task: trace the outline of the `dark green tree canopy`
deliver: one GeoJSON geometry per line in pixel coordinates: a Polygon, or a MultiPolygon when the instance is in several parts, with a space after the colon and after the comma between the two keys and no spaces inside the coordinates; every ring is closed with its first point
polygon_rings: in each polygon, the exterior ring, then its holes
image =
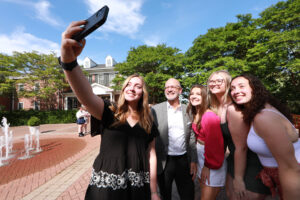
{"type": "Polygon", "coordinates": [[[180,78],[184,71],[182,60],[183,62],[183,55],[179,49],[166,46],[164,43],[155,47],[143,45],[136,48],[132,47],[129,52],[126,61],[122,63],[118,63],[114,68],[119,72],[119,76],[116,77],[114,81],[115,85],[119,86],[118,89],[120,89],[120,84],[124,79],[126,77],[132,74],[137,73],[143,76],[147,84],[150,95],[150,103],[156,103],[160,102],[164,100],[164,84],[167,79],[171,77],[180,78]]]}

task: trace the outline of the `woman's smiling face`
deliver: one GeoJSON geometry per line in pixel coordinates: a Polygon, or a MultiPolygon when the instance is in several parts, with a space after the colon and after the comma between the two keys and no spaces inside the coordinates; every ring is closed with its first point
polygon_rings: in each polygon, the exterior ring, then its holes
{"type": "Polygon", "coordinates": [[[242,77],[237,77],[239,78],[235,78],[231,83],[231,95],[234,101],[238,104],[245,104],[249,102],[251,100],[252,96],[252,89],[250,86],[249,82],[246,78],[242,77]]]}

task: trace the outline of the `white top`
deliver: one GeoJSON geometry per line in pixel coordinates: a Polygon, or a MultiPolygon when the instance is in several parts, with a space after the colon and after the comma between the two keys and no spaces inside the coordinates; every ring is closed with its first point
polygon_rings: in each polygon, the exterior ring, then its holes
{"type": "Polygon", "coordinates": [[[168,122],[168,142],[169,140],[168,147],[168,155],[182,155],[186,153],[185,142],[184,126],[182,109],[181,105],[175,109],[167,102],[168,122]]]}
{"type": "Polygon", "coordinates": [[[90,115],[89,114],[87,111],[83,110],[78,110],[76,113],[76,118],[78,119],[82,117],[85,117],[86,115],[90,115]]]}
{"type": "MultiPolygon", "coordinates": [[[[258,136],[254,129],[253,125],[252,123],[247,139],[247,144],[250,149],[257,154],[260,161],[263,166],[270,167],[278,167],[278,165],[276,161],[265,142],[259,135],[258,136]]],[[[300,162],[300,140],[298,139],[297,141],[293,143],[294,148],[295,152],[295,156],[299,164],[300,162]]],[[[286,117],[282,114],[281,113],[271,109],[263,109],[263,111],[270,111],[278,114],[286,119],[286,117]]]]}

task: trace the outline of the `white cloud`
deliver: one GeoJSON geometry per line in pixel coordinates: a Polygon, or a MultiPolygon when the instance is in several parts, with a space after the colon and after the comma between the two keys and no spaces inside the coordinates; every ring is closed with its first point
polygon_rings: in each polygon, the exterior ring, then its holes
{"type": "Polygon", "coordinates": [[[58,18],[51,14],[50,9],[51,5],[49,1],[42,0],[37,2],[20,0],[3,0],[10,3],[12,3],[17,4],[23,6],[25,6],[31,9],[34,9],[36,16],[33,16],[40,20],[44,22],[53,26],[62,26],[61,20],[58,19],[58,18]]]}
{"type": "Polygon", "coordinates": [[[42,21],[46,22],[48,24],[55,26],[59,26],[62,24],[50,13],[50,9],[51,5],[48,1],[40,1],[38,2],[33,4],[33,5],[35,9],[36,15],[37,13],[36,17],[42,21]]]}
{"type": "Polygon", "coordinates": [[[101,0],[103,1],[95,0],[85,0],[85,2],[88,6],[90,15],[94,13],[103,6],[106,5],[110,8],[106,23],[100,29],[104,31],[116,32],[123,35],[129,35],[130,37],[134,37],[134,34],[139,31],[140,26],[144,24],[145,18],[141,13],[141,7],[143,3],[143,0],[101,0]]]}
{"type": "Polygon", "coordinates": [[[157,35],[153,35],[144,40],[144,43],[149,46],[156,46],[161,43],[162,43],[161,38],[157,35]]]}
{"type": "Polygon", "coordinates": [[[60,45],[46,39],[39,38],[29,33],[24,32],[24,28],[20,27],[10,35],[0,34],[0,52],[3,53],[11,55],[13,51],[24,52],[24,51],[29,52],[33,51],[33,50],[37,51],[41,53],[50,54],[48,53],[55,52],[58,56],[60,53],[60,45]]]}

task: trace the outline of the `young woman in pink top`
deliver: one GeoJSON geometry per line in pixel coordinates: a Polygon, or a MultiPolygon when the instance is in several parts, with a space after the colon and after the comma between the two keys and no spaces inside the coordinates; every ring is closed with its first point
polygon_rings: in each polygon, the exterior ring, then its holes
{"type": "Polygon", "coordinates": [[[198,85],[194,85],[191,89],[189,97],[189,104],[187,110],[187,112],[192,114],[193,118],[192,128],[196,134],[197,142],[198,166],[198,176],[201,189],[201,200],[210,199],[216,199],[217,196],[221,188],[225,185],[226,175],[226,160],[224,160],[224,144],[221,130],[220,125],[220,119],[215,113],[208,109],[207,92],[205,86],[198,85]]]}

